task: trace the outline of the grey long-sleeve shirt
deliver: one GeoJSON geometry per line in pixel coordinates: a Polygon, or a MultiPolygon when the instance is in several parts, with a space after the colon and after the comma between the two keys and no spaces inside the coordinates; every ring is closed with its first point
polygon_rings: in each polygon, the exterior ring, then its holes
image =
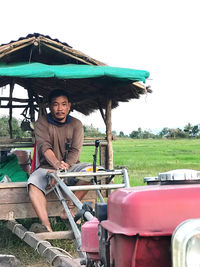
{"type": "Polygon", "coordinates": [[[80,154],[82,146],[84,136],[82,123],[77,119],[71,116],[68,123],[60,125],[55,125],[48,122],[47,118],[44,116],[39,118],[35,125],[35,133],[36,141],[39,157],[40,167],[45,168],[53,168],[47,161],[44,156],[44,152],[48,149],[52,150],[59,161],[63,160],[70,165],[73,166],[79,159],[80,154]],[[65,161],[65,143],[70,142],[70,146],[67,158],[65,161]]]}

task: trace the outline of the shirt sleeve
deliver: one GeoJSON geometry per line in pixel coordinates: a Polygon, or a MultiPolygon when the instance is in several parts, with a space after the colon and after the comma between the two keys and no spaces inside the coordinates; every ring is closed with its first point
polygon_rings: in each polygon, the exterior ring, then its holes
{"type": "Polygon", "coordinates": [[[47,123],[45,123],[45,119],[44,118],[40,118],[35,124],[35,128],[34,131],[35,133],[36,143],[38,150],[38,151],[40,155],[44,155],[45,151],[49,149],[52,149],[52,142],[50,141],[50,137],[47,125],[47,123]]]}
{"type": "Polygon", "coordinates": [[[83,144],[84,134],[82,123],[78,120],[77,120],[74,126],[72,138],[67,158],[66,162],[70,165],[72,166],[78,162],[80,156],[81,150],[83,144]]]}

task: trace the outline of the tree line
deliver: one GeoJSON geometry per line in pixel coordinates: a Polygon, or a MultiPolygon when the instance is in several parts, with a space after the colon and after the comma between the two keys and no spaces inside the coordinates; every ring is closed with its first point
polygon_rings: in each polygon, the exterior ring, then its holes
{"type": "MultiPolygon", "coordinates": [[[[120,131],[118,135],[116,131],[112,132],[114,137],[129,138],[137,139],[160,138],[170,138],[174,139],[179,138],[200,138],[200,124],[194,125],[190,123],[189,123],[182,128],[170,128],[164,127],[160,132],[156,133],[154,133],[150,130],[143,130],[139,127],[137,130],[133,130],[129,135],[123,133],[125,132],[121,131],[120,131]]],[[[13,138],[31,137],[31,131],[26,131],[22,130],[21,123],[22,125],[22,120],[13,117],[12,122],[13,134],[13,138]]],[[[97,128],[95,128],[92,124],[90,125],[83,125],[84,132],[84,136],[87,137],[105,137],[105,133],[103,133],[97,128]]],[[[0,119],[0,137],[9,137],[9,127],[8,120],[9,120],[8,116],[1,116],[0,119]]]]}
{"type": "Polygon", "coordinates": [[[193,125],[190,123],[189,123],[182,128],[171,128],[165,127],[159,132],[155,134],[150,130],[142,130],[142,128],[138,128],[138,129],[133,131],[127,136],[122,132],[120,132],[118,136],[121,137],[127,137],[135,139],[142,139],[155,138],[153,139],[160,138],[169,138],[173,139],[180,138],[200,138],[200,124],[194,125],[193,125]]]}

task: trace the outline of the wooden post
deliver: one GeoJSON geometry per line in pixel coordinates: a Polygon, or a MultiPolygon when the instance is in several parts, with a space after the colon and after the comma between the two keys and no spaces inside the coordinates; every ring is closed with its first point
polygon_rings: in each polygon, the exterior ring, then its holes
{"type": "Polygon", "coordinates": [[[14,87],[14,83],[13,80],[10,84],[10,89],[9,100],[8,104],[10,105],[9,110],[9,122],[8,120],[9,128],[10,138],[11,140],[13,136],[12,129],[12,98],[14,87]]]}
{"type": "Polygon", "coordinates": [[[112,127],[111,116],[112,104],[112,100],[110,99],[107,100],[106,113],[106,133],[108,145],[107,149],[108,155],[108,169],[113,169],[113,157],[112,140],[112,127]]]}
{"type": "Polygon", "coordinates": [[[28,88],[27,92],[28,91],[29,102],[30,112],[30,118],[31,122],[35,122],[35,118],[34,107],[33,92],[32,92],[31,88],[28,88]]]}

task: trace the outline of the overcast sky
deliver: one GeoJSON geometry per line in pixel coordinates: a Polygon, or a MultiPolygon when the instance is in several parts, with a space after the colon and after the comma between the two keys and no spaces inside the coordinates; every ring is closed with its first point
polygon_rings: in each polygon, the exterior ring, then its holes
{"type": "MultiPolygon", "coordinates": [[[[139,0],[125,0],[121,1],[115,0],[75,0],[71,1],[65,0],[52,1],[48,0],[33,1],[21,0],[16,1],[2,1],[1,6],[0,26],[1,24],[0,44],[9,42],[25,36],[29,33],[39,32],[52,38],[57,38],[62,42],[66,42],[74,48],[81,51],[98,60],[102,61],[111,66],[148,70],[151,78],[146,82],[152,86],[153,94],[142,97],[138,100],[133,100],[128,103],[121,103],[119,107],[113,111],[112,117],[113,123],[112,128],[118,132],[122,131],[127,134],[139,127],[143,129],[160,129],[164,127],[179,127],[184,126],[189,122],[193,124],[200,123],[199,111],[200,95],[199,74],[200,66],[200,40],[199,33],[200,21],[198,0],[139,0]]],[[[76,114],[84,124],[91,124],[101,129],[105,126],[99,113],[95,113],[87,118],[82,115],[76,114]]]]}

